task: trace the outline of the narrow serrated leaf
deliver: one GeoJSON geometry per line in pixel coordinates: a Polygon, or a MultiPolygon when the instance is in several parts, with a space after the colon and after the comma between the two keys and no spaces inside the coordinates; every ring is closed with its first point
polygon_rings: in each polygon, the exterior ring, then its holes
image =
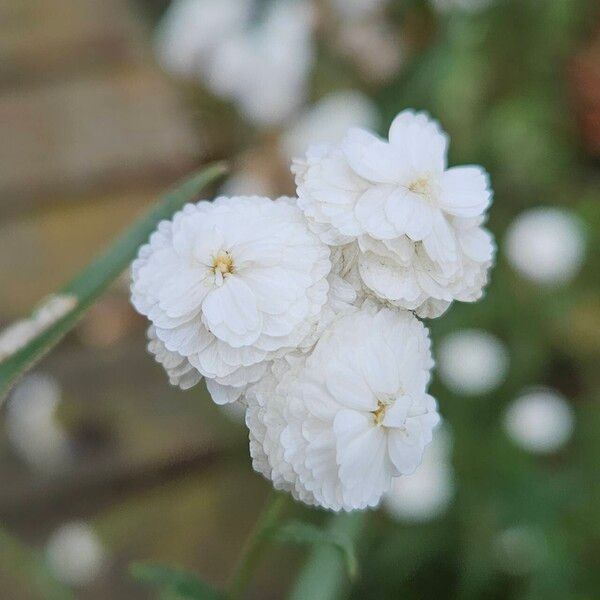
{"type": "Polygon", "coordinates": [[[186,203],[195,199],[200,191],[226,172],[224,164],[214,164],[197,173],[166,194],[150,212],[137,221],[115,241],[107,251],[91,263],[78,275],[58,292],[46,299],[29,317],[0,332],[0,364],[0,400],[1,402],[17,379],[34,365],[71,330],[94,302],[134,259],[140,246],[145,243],[159,222],[170,217],[186,203]]]}

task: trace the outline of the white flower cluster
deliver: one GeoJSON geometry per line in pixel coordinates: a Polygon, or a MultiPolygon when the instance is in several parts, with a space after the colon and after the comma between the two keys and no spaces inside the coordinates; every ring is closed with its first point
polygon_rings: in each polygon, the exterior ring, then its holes
{"type": "Polygon", "coordinates": [[[298,199],[251,196],[223,197],[186,206],[169,221],[162,221],[132,266],[132,303],[150,321],[148,349],[166,370],[171,382],[186,390],[204,378],[216,403],[240,402],[245,406],[253,467],[301,501],[335,510],[350,510],[376,506],[395,478],[416,471],[439,419],[436,402],[426,391],[433,363],[427,329],[415,316],[439,315],[453,299],[472,301],[480,296],[494,252],[491,237],[480,225],[490,200],[486,174],[478,167],[445,168],[446,136],[424,115],[405,111],[393,121],[390,144],[365,131],[351,130],[338,145],[310,148],[306,160],[293,163],[298,182],[298,199]]]}

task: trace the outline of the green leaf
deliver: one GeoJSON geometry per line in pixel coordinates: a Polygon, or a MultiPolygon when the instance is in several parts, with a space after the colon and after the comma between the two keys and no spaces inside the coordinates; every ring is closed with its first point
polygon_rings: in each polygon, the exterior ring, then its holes
{"type": "Polygon", "coordinates": [[[297,544],[308,544],[318,546],[325,545],[329,545],[339,551],[349,576],[352,580],[356,578],[358,568],[353,541],[343,532],[322,529],[312,524],[299,521],[289,521],[276,529],[271,533],[271,537],[278,542],[287,542],[297,544]]]}
{"type": "Polygon", "coordinates": [[[222,600],[224,595],[202,580],[195,574],[188,571],[157,564],[141,563],[133,563],[130,568],[131,575],[140,582],[162,588],[160,597],[169,598],[179,598],[183,600],[222,600]]]}
{"type": "MultiPolygon", "coordinates": [[[[339,550],[331,544],[319,544],[314,549],[299,575],[289,596],[289,600],[333,600],[341,597],[347,582],[344,572],[344,561],[339,550]]],[[[350,513],[341,513],[334,516],[330,519],[325,532],[334,539],[344,538],[354,545],[358,539],[366,523],[367,513],[357,511],[350,513]]]]}
{"type": "Polygon", "coordinates": [[[0,401],[4,398],[17,379],[32,367],[71,330],[94,302],[134,259],[140,246],[145,243],[160,221],[169,218],[186,203],[195,199],[200,191],[225,173],[227,168],[222,163],[215,163],[192,176],[166,194],[149,213],[142,217],[118,238],[108,250],[90,264],[78,275],[58,292],[48,298],[26,319],[10,327],[16,338],[22,340],[14,352],[0,355],[0,401]]]}

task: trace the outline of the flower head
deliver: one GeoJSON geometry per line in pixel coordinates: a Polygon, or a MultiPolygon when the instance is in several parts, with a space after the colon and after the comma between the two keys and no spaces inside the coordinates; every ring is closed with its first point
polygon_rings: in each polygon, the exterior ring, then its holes
{"type": "Polygon", "coordinates": [[[332,245],[357,243],[359,247],[358,263],[362,282],[376,297],[399,307],[417,311],[420,316],[439,316],[453,300],[473,301],[480,296],[494,252],[492,237],[480,226],[491,199],[487,174],[480,167],[470,166],[447,168],[446,157],[448,138],[436,123],[422,113],[404,111],[395,118],[389,130],[389,142],[361,129],[351,129],[340,145],[311,147],[304,160],[295,161],[293,168],[298,186],[299,204],[313,229],[325,243],[332,245]]]}
{"type": "Polygon", "coordinates": [[[163,221],[146,246],[142,247],[132,269],[132,301],[137,310],[152,321],[150,349],[165,366],[176,383],[192,384],[196,376],[189,370],[189,365],[216,384],[235,387],[240,393],[247,384],[256,381],[264,374],[267,362],[282,353],[296,348],[311,331],[327,299],[328,286],[327,279],[330,270],[329,251],[307,228],[300,212],[287,198],[273,201],[260,197],[220,197],[212,203],[204,202],[187,206],[170,221],[163,221]]]}
{"type": "Polygon", "coordinates": [[[251,435],[255,468],[272,479],[279,487],[290,490],[301,500],[335,510],[349,510],[376,505],[391,483],[393,477],[413,472],[420,463],[424,448],[431,440],[433,428],[439,420],[435,400],[425,392],[432,363],[427,332],[421,323],[408,313],[376,308],[368,303],[363,308],[338,318],[322,336],[311,355],[301,355],[295,363],[278,372],[274,371],[249,394],[247,420],[251,435]]]}

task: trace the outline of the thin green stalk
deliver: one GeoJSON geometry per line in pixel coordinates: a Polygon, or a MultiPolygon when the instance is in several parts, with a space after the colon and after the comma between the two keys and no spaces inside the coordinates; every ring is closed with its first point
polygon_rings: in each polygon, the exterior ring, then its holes
{"type": "MultiPolygon", "coordinates": [[[[338,549],[330,545],[321,545],[314,549],[300,573],[293,588],[288,596],[288,600],[336,600],[341,597],[349,582],[342,556],[338,549]]],[[[342,535],[347,537],[351,542],[356,543],[365,528],[369,513],[364,511],[357,511],[349,513],[340,513],[331,517],[326,530],[335,536],[342,535]]]]}
{"type": "Polygon", "coordinates": [[[241,598],[271,541],[269,534],[279,521],[288,501],[288,495],[272,491],[263,510],[245,543],[238,561],[231,578],[228,595],[229,600],[237,600],[241,598]]]}

